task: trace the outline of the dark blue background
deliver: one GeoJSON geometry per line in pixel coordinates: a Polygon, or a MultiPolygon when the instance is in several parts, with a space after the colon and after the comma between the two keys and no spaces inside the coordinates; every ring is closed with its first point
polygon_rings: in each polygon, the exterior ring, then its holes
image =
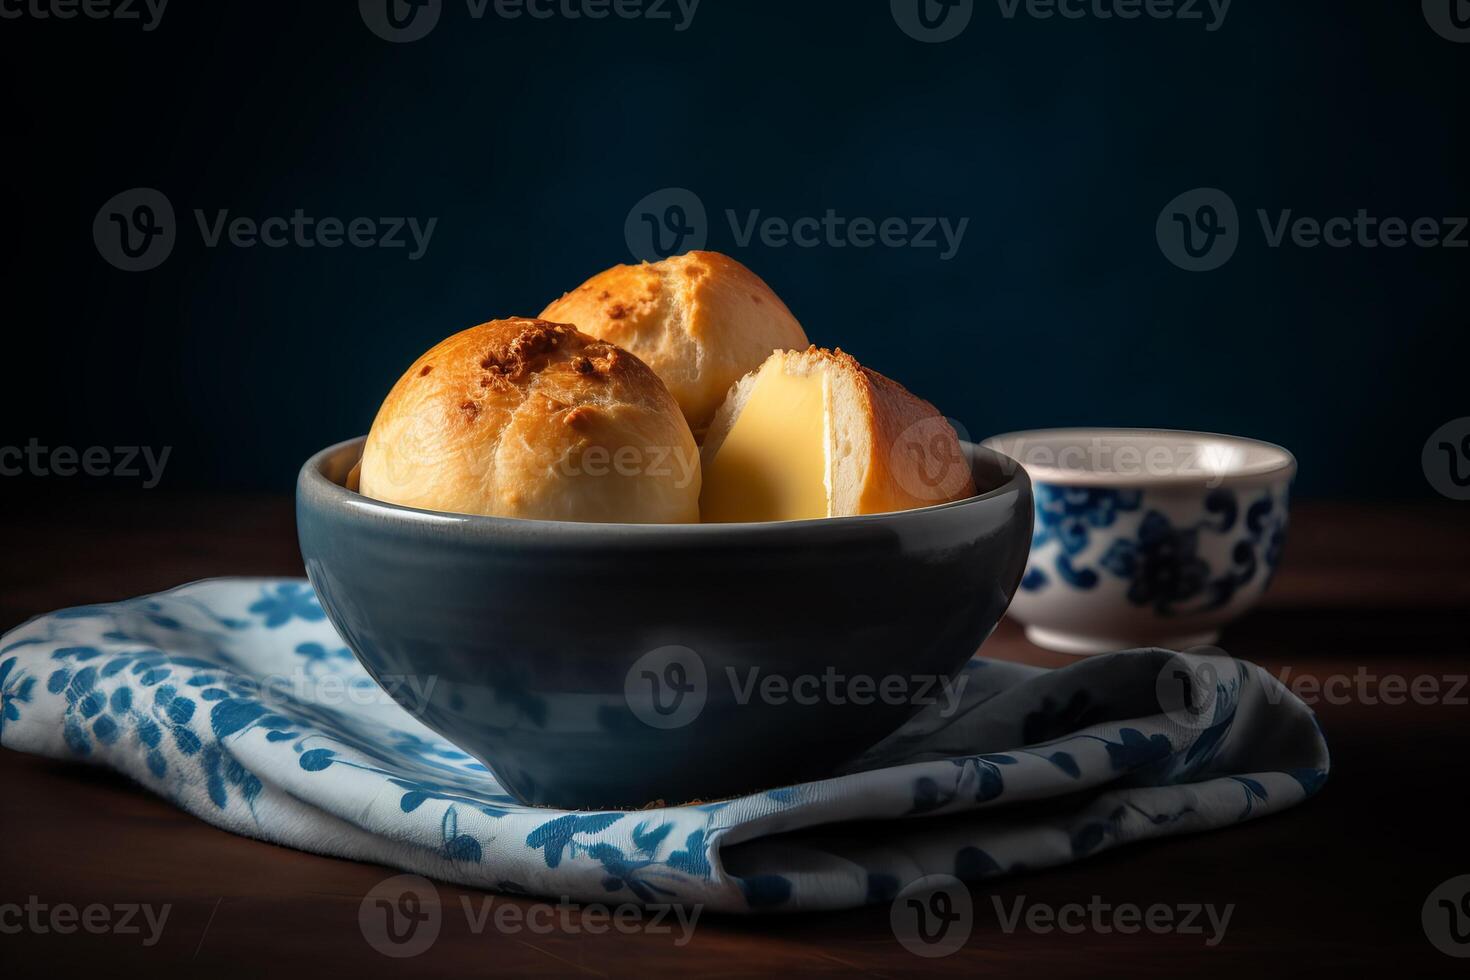
{"type": "Polygon", "coordinates": [[[1299,491],[1314,496],[1413,497],[1430,495],[1418,462],[1424,439],[1445,420],[1468,413],[1465,295],[1470,250],[1267,248],[1254,211],[1445,218],[1470,213],[1465,132],[1469,48],[1435,36],[1416,3],[1236,0],[1221,30],[1176,21],[1004,20],[994,0],[979,0],[967,32],[948,44],[920,44],[899,31],[885,1],[703,0],[689,31],[649,20],[471,20],[462,0],[448,0],[438,28],[416,44],[388,44],[367,31],[354,2],[174,4],[154,33],[112,22],[3,21],[0,42],[8,83],[6,357],[0,444],[173,445],[165,485],[288,490],[299,462],[317,447],[365,431],[381,398],[408,362],[443,336],[489,317],[537,313],[548,300],[629,254],[623,222],[638,199],[667,185],[692,188],[710,210],[710,246],[746,261],[786,299],[816,343],[840,346],[939,405],[977,437],[1015,428],[1072,424],[1153,425],[1242,433],[1286,444],[1302,461],[1299,491]],[[403,250],[203,248],[192,208],[243,215],[439,217],[426,257],[410,263],[403,250]],[[736,247],[724,210],[797,218],[831,209],[846,217],[933,216],[971,219],[957,258],[941,262],[935,249],[736,247]],[[179,213],[179,246],[158,270],[128,275],[102,262],[91,238],[92,217],[110,195],[138,185],[164,190],[179,213]],[[1186,273],[1166,262],[1153,223],[1167,200],[1198,185],[1224,188],[1240,208],[1245,232],[1237,255],[1218,272],[1186,273]]]}

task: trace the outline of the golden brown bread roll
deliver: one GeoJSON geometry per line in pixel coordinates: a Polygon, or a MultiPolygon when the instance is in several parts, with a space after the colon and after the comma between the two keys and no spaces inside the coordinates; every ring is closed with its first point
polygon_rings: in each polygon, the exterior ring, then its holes
{"type": "Polygon", "coordinates": [[[568,521],[659,523],[696,522],[700,481],[698,449],[675,400],[650,368],[632,354],[579,332],[574,326],[516,317],[488,322],[448,337],[415,361],[386,397],[369,433],[361,463],[359,492],[371,498],[423,509],[469,514],[568,521]]]}
{"type": "Polygon", "coordinates": [[[544,319],[575,324],[581,330],[633,352],[653,368],[677,400],[697,438],[702,436],[733,383],[766,360],[773,350],[806,348],[809,339],[784,303],[758,276],[734,259],[716,252],[695,251],[654,263],[614,266],[549,305],[542,313],[544,319]]]}
{"type": "Polygon", "coordinates": [[[934,408],[893,381],[862,366],[846,353],[811,347],[807,350],[778,352],[736,384],[714,418],[703,446],[702,519],[707,522],[760,521],[835,517],[903,510],[961,499],[975,494],[971,470],[952,426],[934,408]]]}

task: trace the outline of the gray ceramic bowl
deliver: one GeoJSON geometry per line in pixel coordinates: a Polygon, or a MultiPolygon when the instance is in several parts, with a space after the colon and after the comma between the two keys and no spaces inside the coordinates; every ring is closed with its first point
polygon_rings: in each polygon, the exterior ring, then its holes
{"type": "Polygon", "coordinates": [[[569,808],[616,808],[711,799],[823,777],[896,729],[972,656],[1006,610],[1027,561],[1032,525],[1031,486],[1023,468],[992,450],[966,446],[980,494],[967,500],[899,513],[782,523],[660,526],[544,522],[427,512],[374,501],[343,486],[364,442],[361,438],[320,451],[301,469],[297,497],[299,539],[308,574],[332,623],[368,670],[391,691],[429,692],[406,706],[427,725],[488,765],[506,789],[523,802],[569,808]]]}

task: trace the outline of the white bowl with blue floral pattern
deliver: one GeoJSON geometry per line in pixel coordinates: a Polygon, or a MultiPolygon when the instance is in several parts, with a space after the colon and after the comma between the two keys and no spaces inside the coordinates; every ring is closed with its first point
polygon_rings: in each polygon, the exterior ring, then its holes
{"type": "Polygon", "coordinates": [[[1297,469],[1293,455],[1280,446],[1236,436],[1160,429],[1069,428],[1010,433],[986,440],[984,445],[1017,460],[1027,470],[1034,487],[1035,523],[1027,571],[1008,613],[1024,625],[1030,641],[1052,650],[1085,655],[1147,645],[1181,649],[1216,643],[1221,627],[1250,608],[1263,594],[1279,564],[1287,526],[1290,485],[1297,469]]]}

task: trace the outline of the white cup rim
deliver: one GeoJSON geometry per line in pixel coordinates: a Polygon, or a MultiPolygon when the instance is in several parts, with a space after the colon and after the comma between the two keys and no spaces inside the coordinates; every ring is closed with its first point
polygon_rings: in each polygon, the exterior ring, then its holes
{"type": "Polygon", "coordinates": [[[1081,487],[1215,487],[1226,485],[1275,483],[1293,478],[1297,468],[1296,458],[1283,446],[1247,437],[1210,432],[1159,428],[1071,427],[1015,431],[986,438],[981,445],[1017,460],[1034,482],[1081,487]],[[1111,460],[1106,466],[1095,465],[1102,456],[1111,460]]]}

